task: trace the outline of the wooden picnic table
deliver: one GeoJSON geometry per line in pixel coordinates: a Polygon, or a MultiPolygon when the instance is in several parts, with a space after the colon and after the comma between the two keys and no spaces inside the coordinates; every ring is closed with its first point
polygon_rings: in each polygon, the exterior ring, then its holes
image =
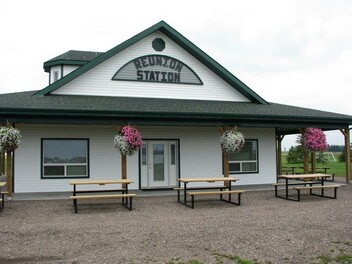
{"type": "Polygon", "coordinates": [[[232,190],[232,182],[239,181],[239,178],[229,177],[210,177],[208,178],[179,178],[178,180],[183,187],[175,188],[178,192],[178,202],[188,206],[190,205],[187,202],[187,194],[191,196],[192,199],[191,204],[191,208],[194,208],[194,196],[198,195],[219,194],[220,196],[220,200],[238,205],[240,205],[240,194],[244,192],[243,190],[232,190]],[[192,187],[188,187],[188,184],[195,183],[201,183],[199,182],[208,183],[213,183],[222,182],[224,185],[212,186],[192,187]],[[238,202],[231,202],[231,194],[236,194],[234,193],[238,194],[238,202]],[[216,191],[188,192],[188,190],[210,190],[213,189],[220,189],[216,191]],[[183,203],[180,199],[179,191],[183,190],[183,197],[184,195],[183,203]],[[228,194],[228,200],[223,199],[224,194],[228,194]],[[225,187],[225,183],[229,183],[226,185],[225,187]]]}
{"type": "Polygon", "coordinates": [[[77,200],[86,199],[114,198],[122,198],[122,202],[128,209],[132,210],[132,197],[137,196],[134,194],[128,194],[128,185],[134,182],[133,180],[127,179],[118,179],[114,180],[73,180],[68,183],[73,186],[73,195],[69,197],[73,200],[74,209],[76,214],[78,209],[77,206],[77,200]],[[94,185],[101,186],[110,185],[114,185],[119,184],[123,186],[117,189],[105,188],[98,188],[94,190],[88,189],[81,190],[77,190],[77,186],[89,186],[94,185]],[[80,195],[83,193],[97,193],[94,195],[80,195]],[[104,194],[108,192],[114,192],[114,194],[104,194]]]}
{"type": "MultiPolygon", "coordinates": [[[[321,173],[322,173],[326,174],[327,172],[330,168],[331,167],[317,167],[315,168],[316,172],[321,173]]],[[[304,167],[299,167],[300,169],[304,169],[304,167]]],[[[310,172],[312,172],[311,169],[310,172]]]]}
{"type": "Polygon", "coordinates": [[[281,185],[280,183],[274,184],[275,188],[275,196],[283,199],[296,201],[300,201],[300,191],[306,189],[310,190],[310,194],[322,197],[331,198],[336,198],[336,189],[341,185],[325,185],[326,178],[333,176],[329,174],[315,173],[317,174],[302,174],[298,175],[294,174],[288,175],[279,175],[279,178],[285,180],[284,187],[285,185],[285,196],[278,195],[277,187],[281,185]],[[289,186],[300,186],[292,188],[298,191],[298,195],[297,200],[289,196],[289,186]],[[328,189],[329,188],[334,188],[334,197],[324,195],[324,189],[328,189]],[[314,189],[321,189],[321,193],[319,196],[311,191],[314,189]],[[296,181],[292,183],[289,183],[289,180],[297,180],[300,179],[304,180],[301,182],[296,181]]]}
{"type": "Polygon", "coordinates": [[[291,172],[291,174],[295,174],[295,169],[299,167],[296,166],[284,166],[281,168],[285,171],[291,172]]]}

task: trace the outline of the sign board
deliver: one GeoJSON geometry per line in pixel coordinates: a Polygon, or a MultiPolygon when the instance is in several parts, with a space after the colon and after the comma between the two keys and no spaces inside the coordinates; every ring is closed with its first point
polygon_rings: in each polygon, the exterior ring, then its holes
{"type": "Polygon", "coordinates": [[[134,59],[127,63],[118,70],[112,78],[112,80],[129,81],[154,82],[161,83],[186,84],[190,84],[201,85],[203,84],[201,80],[194,71],[182,62],[174,58],[168,56],[160,55],[146,55],[134,59]]]}

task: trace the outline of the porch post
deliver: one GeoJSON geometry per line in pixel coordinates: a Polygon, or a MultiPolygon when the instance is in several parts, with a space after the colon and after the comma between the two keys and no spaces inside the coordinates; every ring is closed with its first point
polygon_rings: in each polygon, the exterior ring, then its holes
{"type": "Polygon", "coordinates": [[[351,177],[351,161],[350,142],[350,132],[348,127],[345,129],[340,129],[340,132],[344,135],[345,149],[345,159],[346,179],[346,183],[350,183],[351,177]]]}
{"type": "Polygon", "coordinates": [[[312,151],[311,154],[311,169],[313,174],[316,173],[316,155],[315,151],[312,151]]]}
{"type": "Polygon", "coordinates": [[[309,158],[308,151],[304,150],[304,174],[309,174],[309,158]]]}
{"type": "Polygon", "coordinates": [[[5,172],[5,152],[2,152],[0,155],[0,176],[4,174],[3,173],[5,172]]]}
{"type": "Polygon", "coordinates": [[[351,160],[350,143],[351,145],[350,138],[350,131],[348,127],[345,129],[340,131],[344,134],[345,142],[345,154],[346,172],[346,183],[350,183],[351,177],[351,160]]]}
{"type": "Polygon", "coordinates": [[[282,175],[282,141],[284,137],[284,135],[278,135],[276,136],[277,142],[277,175],[282,175]]]}
{"type": "Polygon", "coordinates": [[[224,159],[223,157],[224,165],[223,163],[224,169],[224,177],[229,177],[229,158],[228,154],[224,153],[224,159]]]}
{"type": "MultiPolygon", "coordinates": [[[[224,173],[224,177],[229,177],[229,155],[227,153],[223,153],[223,163],[224,173]]],[[[229,182],[225,182],[224,184],[227,188],[229,186],[229,182]]],[[[224,126],[223,128],[223,132],[227,130],[227,126],[224,126]]]]}
{"type": "MultiPolygon", "coordinates": [[[[304,162],[303,173],[305,174],[309,174],[309,155],[307,150],[303,149],[303,164],[304,162]]],[[[305,129],[299,129],[300,133],[301,131],[302,137],[303,139],[303,136],[305,129]]]]}
{"type": "MultiPolygon", "coordinates": [[[[309,155],[307,150],[303,150],[303,156],[304,154],[303,159],[304,167],[303,171],[304,169],[304,174],[309,174],[309,155]]],[[[302,134],[302,138],[305,130],[305,129],[300,129],[300,130],[302,134]]]]}
{"type": "Polygon", "coordinates": [[[12,195],[12,153],[11,151],[7,151],[6,163],[7,169],[6,167],[7,181],[7,186],[8,196],[11,197],[12,195]]]}
{"type": "Polygon", "coordinates": [[[350,134],[350,130],[348,127],[344,130],[346,130],[346,135],[347,133],[345,140],[346,140],[345,145],[346,143],[346,183],[350,183],[351,179],[351,149],[350,134]]]}
{"type": "MultiPolygon", "coordinates": [[[[121,167],[122,171],[121,176],[122,179],[127,179],[127,159],[126,155],[121,155],[121,167]]],[[[125,188],[126,188],[126,184],[123,184],[122,187],[125,188]]]]}

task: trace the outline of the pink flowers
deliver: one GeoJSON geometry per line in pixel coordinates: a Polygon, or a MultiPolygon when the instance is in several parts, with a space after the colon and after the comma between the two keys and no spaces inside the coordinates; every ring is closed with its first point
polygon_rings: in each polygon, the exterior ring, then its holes
{"type": "Polygon", "coordinates": [[[120,151],[122,155],[127,155],[131,156],[132,155],[137,151],[139,150],[143,143],[140,132],[135,128],[133,126],[128,125],[124,126],[123,126],[119,134],[115,136],[114,141],[114,146],[120,151]]]}
{"type": "Polygon", "coordinates": [[[326,141],[326,136],[321,129],[317,128],[310,127],[305,130],[302,136],[302,144],[305,150],[310,151],[325,151],[328,149],[328,145],[326,141]]]}

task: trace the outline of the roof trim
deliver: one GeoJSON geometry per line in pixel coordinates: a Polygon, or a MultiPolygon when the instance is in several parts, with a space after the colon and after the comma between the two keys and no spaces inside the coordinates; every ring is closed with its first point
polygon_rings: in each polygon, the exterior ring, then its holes
{"type": "Polygon", "coordinates": [[[61,59],[53,61],[45,62],[43,67],[45,72],[50,72],[50,68],[54,66],[62,65],[66,65],[81,66],[87,63],[88,63],[88,61],[80,60],[67,60],[61,59]]]}
{"type": "Polygon", "coordinates": [[[170,26],[165,21],[161,21],[131,38],[125,41],[89,62],[55,82],[34,94],[36,96],[44,96],[51,93],[103,62],[127,48],[137,42],[156,31],[160,31],[163,33],[201,62],[226,82],[252,102],[255,103],[270,104],[262,98],[236,77],[186,38],[170,26]]]}

